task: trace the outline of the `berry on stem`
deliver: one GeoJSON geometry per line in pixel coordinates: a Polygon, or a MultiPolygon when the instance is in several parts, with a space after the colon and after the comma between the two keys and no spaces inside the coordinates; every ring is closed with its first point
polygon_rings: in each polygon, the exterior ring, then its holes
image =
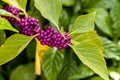
{"type": "Polygon", "coordinates": [[[56,48],[60,50],[61,49],[67,48],[69,46],[67,45],[71,43],[71,37],[66,33],[68,32],[64,32],[65,39],[60,33],[56,32],[58,31],[53,28],[54,27],[49,26],[44,30],[40,30],[39,34],[40,35],[36,37],[40,40],[40,41],[42,45],[47,45],[51,47],[58,47],[56,48]]]}
{"type": "MultiPolygon", "coordinates": [[[[19,18],[19,14],[20,10],[15,7],[8,5],[3,8],[3,9],[11,13],[17,17],[19,18]]],[[[15,18],[7,16],[1,16],[7,19],[11,24],[15,24],[17,21],[15,18]]]]}
{"type": "Polygon", "coordinates": [[[31,36],[37,34],[38,34],[39,30],[40,32],[40,27],[37,19],[30,17],[26,17],[28,18],[25,17],[23,18],[21,18],[21,19],[17,24],[19,28],[21,31],[21,33],[26,35],[31,36]]]}

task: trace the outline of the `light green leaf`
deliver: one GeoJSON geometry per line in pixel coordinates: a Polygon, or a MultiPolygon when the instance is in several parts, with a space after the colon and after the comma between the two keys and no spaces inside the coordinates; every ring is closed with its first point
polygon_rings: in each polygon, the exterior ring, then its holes
{"type": "Polygon", "coordinates": [[[63,5],[68,7],[73,6],[75,5],[77,0],[62,0],[62,3],[63,5]]]}
{"type": "Polygon", "coordinates": [[[102,45],[102,42],[100,38],[96,32],[94,31],[89,31],[91,32],[81,33],[75,33],[71,35],[72,39],[72,44],[76,45],[80,43],[84,43],[84,42],[96,44],[101,50],[105,50],[104,49],[102,45]]]}
{"type": "Polygon", "coordinates": [[[105,80],[109,80],[108,76],[108,72],[107,69],[106,64],[101,51],[98,46],[95,45],[90,43],[82,43],[78,45],[71,45],[71,46],[75,53],[78,57],[83,63],[84,64],[87,66],[100,76],[105,80]]]}
{"type": "Polygon", "coordinates": [[[33,36],[31,37],[20,34],[15,34],[13,35],[6,40],[4,44],[0,47],[0,65],[1,65],[11,60],[21,53],[30,42],[34,37],[33,36]]]}
{"type": "Polygon", "coordinates": [[[103,45],[105,49],[104,53],[104,57],[110,59],[120,60],[120,46],[116,44],[108,39],[104,37],[102,37],[102,39],[103,45]]]}
{"type": "Polygon", "coordinates": [[[59,31],[58,22],[58,21],[60,17],[62,9],[62,5],[60,0],[35,0],[35,6],[41,13],[43,17],[47,19],[54,24],[57,28],[59,31]]]}
{"type": "Polygon", "coordinates": [[[8,30],[10,30],[16,32],[17,32],[19,31],[12,27],[12,26],[6,19],[2,18],[0,18],[0,30],[5,30],[3,29],[8,30]]]}
{"type": "Polygon", "coordinates": [[[73,52],[67,51],[65,54],[63,66],[61,72],[59,74],[57,79],[55,80],[70,80],[69,77],[71,76],[77,71],[78,67],[76,62],[75,59],[73,52]]]}
{"type": "Polygon", "coordinates": [[[46,78],[48,79],[46,80],[56,80],[57,76],[62,68],[63,61],[64,57],[62,53],[60,51],[56,51],[58,50],[54,48],[51,48],[46,51],[44,57],[43,55],[42,65],[42,69],[44,73],[46,78]]]}
{"type": "Polygon", "coordinates": [[[6,11],[2,9],[0,9],[0,15],[4,16],[8,16],[12,17],[16,19],[18,19],[18,18],[9,12],[6,11]]]}
{"type": "Polygon", "coordinates": [[[30,63],[26,65],[21,65],[14,69],[11,74],[10,76],[10,80],[35,80],[36,79],[36,75],[34,73],[34,64],[32,63],[30,63]]]}
{"type": "Polygon", "coordinates": [[[6,3],[11,5],[21,10],[26,14],[24,15],[27,15],[26,10],[26,8],[27,0],[1,0],[5,2],[6,2],[6,3]]]}
{"type": "Polygon", "coordinates": [[[6,35],[4,31],[2,30],[0,30],[0,46],[3,44],[6,39],[6,35]]]}
{"type": "Polygon", "coordinates": [[[93,71],[86,66],[82,64],[80,64],[75,74],[69,77],[69,79],[73,80],[86,78],[91,76],[95,73],[93,71]]]}
{"type": "Polygon", "coordinates": [[[26,11],[26,8],[27,0],[16,0],[18,3],[20,9],[22,10],[22,9],[26,11]]]}
{"type": "Polygon", "coordinates": [[[94,24],[95,12],[88,14],[77,17],[77,18],[74,23],[72,27],[69,32],[70,34],[70,35],[74,33],[82,33],[90,31],[93,31],[94,29],[94,24]]]}

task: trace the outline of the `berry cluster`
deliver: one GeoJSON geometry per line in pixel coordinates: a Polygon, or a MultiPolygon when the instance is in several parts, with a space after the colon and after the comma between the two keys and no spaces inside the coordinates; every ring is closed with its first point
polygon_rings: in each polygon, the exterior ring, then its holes
{"type": "Polygon", "coordinates": [[[42,45],[47,45],[51,47],[57,47],[57,49],[63,49],[68,47],[68,44],[72,43],[70,42],[71,38],[65,31],[64,33],[64,37],[56,31],[53,27],[50,26],[48,27],[44,30],[40,30],[39,35],[37,38],[40,40],[42,45]]]}
{"type": "MultiPolygon", "coordinates": [[[[20,10],[12,6],[7,5],[7,7],[6,5],[3,9],[11,13],[17,17],[19,17],[19,14],[20,10]]],[[[16,23],[16,19],[12,17],[4,16],[3,17],[5,18],[12,24],[16,23]]]]}
{"type": "Polygon", "coordinates": [[[21,33],[26,35],[31,36],[36,34],[40,31],[40,27],[37,19],[30,17],[26,17],[28,18],[25,17],[23,18],[21,18],[19,22],[17,24],[19,28],[21,31],[21,33]]]}
{"type": "Polygon", "coordinates": [[[68,44],[72,43],[71,42],[71,38],[65,31],[63,35],[57,32],[58,31],[53,28],[54,27],[48,26],[45,30],[41,30],[37,19],[30,17],[25,17],[21,18],[19,16],[19,12],[20,10],[14,7],[10,6],[5,6],[4,9],[5,10],[11,13],[20,18],[20,20],[21,21],[18,21],[11,17],[4,17],[12,24],[17,24],[17,25],[20,30],[22,34],[30,36],[37,34],[38,34],[37,39],[38,37],[38,41],[39,39],[42,45],[47,45],[51,47],[57,47],[58,50],[63,49],[68,47],[68,44]]]}

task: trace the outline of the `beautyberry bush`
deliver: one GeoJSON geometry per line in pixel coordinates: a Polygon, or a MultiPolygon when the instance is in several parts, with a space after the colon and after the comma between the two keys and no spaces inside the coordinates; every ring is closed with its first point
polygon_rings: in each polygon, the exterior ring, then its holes
{"type": "MultiPolygon", "coordinates": [[[[89,80],[108,80],[112,79],[114,74],[111,74],[107,67],[113,63],[109,64],[106,62],[111,58],[119,61],[119,57],[115,55],[115,56],[110,57],[108,53],[113,54],[112,52],[116,52],[119,51],[119,47],[117,43],[120,35],[116,32],[119,32],[119,28],[117,28],[115,24],[120,21],[114,21],[119,17],[109,20],[115,15],[114,11],[115,11],[114,7],[118,6],[120,2],[116,0],[113,2],[118,4],[110,7],[111,0],[106,1],[102,0],[99,1],[95,0],[92,1],[88,0],[12,0],[14,1],[8,0],[2,0],[0,3],[0,59],[0,80],[4,80],[5,76],[7,76],[6,80],[39,80],[37,79],[44,80],[82,80],[80,79],[89,80]],[[114,22],[114,28],[110,27],[107,22],[111,23],[114,22]],[[108,38],[114,40],[114,44],[111,40],[110,42],[107,38],[100,36],[108,36],[108,38]],[[116,28],[115,32],[109,31],[116,28]],[[108,26],[104,30],[103,27],[108,26]],[[113,46],[114,50],[110,48],[113,46]],[[105,6],[100,6],[102,5],[107,5],[105,6]],[[110,12],[106,10],[110,10],[110,12]],[[8,73],[7,75],[6,70],[8,73]],[[112,37],[115,36],[115,38],[112,37]]],[[[117,63],[117,69],[119,66],[117,63]]]]}

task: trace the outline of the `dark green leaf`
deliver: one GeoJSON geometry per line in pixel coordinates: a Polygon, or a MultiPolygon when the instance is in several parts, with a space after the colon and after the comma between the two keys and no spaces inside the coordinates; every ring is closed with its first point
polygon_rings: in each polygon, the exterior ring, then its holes
{"type": "Polygon", "coordinates": [[[66,52],[65,54],[63,66],[61,71],[58,76],[57,80],[69,80],[69,77],[73,75],[77,70],[78,66],[77,68],[77,64],[74,57],[73,58],[74,55],[70,53],[72,52],[66,52]]]}
{"type": "Polygon", "coordinates": [[[65,30],[67,30],[70,22],[70,16],[68,14],[67,10],[64,9],[62,12],[62,14],[59,21],[60,26],[63,26],[65,30]]]}
{"type": "Polygon", "coordinates": [[[78,45],[73,45],[71,46],[75,53],[78,57],[83,63],[84,64],[87,66],[100,76],[105,80],[109,80],[108,75],[108,73],[105,61],[103,57],[102,52],[99,48],[99,47],[94,44],[88,43],[82,43],[78,45]]]}
{"type": "Polygon", "coordinates": [[[58,21],[60,17],[62,9],[62,5],[60,0],[35,0],[35,7],[40,11],[42,16],[47,19],[54,24],[57,28],[59,31],[58,22],[58,21]]]}
{"type": "Polygon", "coordinates": [[[4,31],[2,30],[0,30],[0,46],[3,44],[6,39],[6,35],[4,31]]]}
{"type": "Polygon", "coordinates": [[[59,50],[58,52],[57,49],[53,48],[51,48],[46,51],[44,57],[43,55],[42,65],[42,69],[44,73],[46,78],[48,79],[46,80],[56,80],[57,77],[59,73],[62,68],[63,60],[64,59],[63,52],[62,54],[59,50]]]}
{"type": "Polygon", "coordinates": [[[117,1],[119,0],[115,0],[113,4],[110,12],[112,19],[114,23],[113,22],[114,33],[116,37],[119,37],[120,36],[119,31],[120,33],[120,14],[119,16],[120,10],[120,2],[117,1]]]}
{"type": "Polygon", "coordinates": [[[114,0],[82,0],[83,7],[88,9],[93,8],[105,8],[106,9],[111,8],[112,4],[114,0]]]}
{"type": "Polygon", "coordinates": [[[82,64],[80,64],[78,68],[78,69],[75,74],[69,77],[69,78],[73,80],[85,78],[92,76],[94,73],[93,71],[86,66],[82,64]]]}
{"type": "Polygon", "coordinates": [[[5,80],[3,76],[1,74],[0,76],[0,80],[5,80]]]}
{"type": "Polygon", "coordinates": [[[94,24],[95,12],[88,14],[77,17],[77,18],[74,23],[72,27],[69,32],[70,34],[77,33],[81,33],[91,31],[95,30],[94,29],[94,24]]]}
{"type": "Polygon", "coordinates": [[[86,80],[103,80],[103,79],[97,76],[93,77],[92,77],[86,80]]]}
{"type": "Polygon", "coordinates": [[[110,16],[110,14],[105,10],[101,8],[97,9],[95,9],[96,13],[95,22],[98,28],[102,31],[108,35],[112,37],[113,36],[112,23],[110,16]]]}
{"type": "Polygon", "coordinates": [[[1,65],[11,60],[21,53],[30,42],[34,37],[33,36],[31,37],[20,34],[15,34],[13,35],[6,40],[4,44],[0,47],[0,65],[1,65]]]}
{"type": "Polygon", "coordinates": [[[36,78],[35,74],[34,73],[34,64],[32,63],[30,63],[26,65],[21,65],[14,69],[11,74],[10,79],[11,80],[35,80],[36,78]]]}
{"type": "Polygon", "coordinates": [[[27,53],[27,57],[29,61],[30,61],[34,60],[36,51],[36,41],[34,40],[32,40],[29,44],[26,49],[27,53]]]}
{"type": "Polygon", "coordinates": [[[8,30],[10,30],[16,32],[17,32],[19,31],[12,27],[12,26],[6,19],[2,18],[0,18],[0,30],[5,30],[3,29],[8,30]]]}
{"type": "Polygon", "coordinates": [[[105,49],[104,54],[105,58],[113,59],[113,58],[117,60],[120,60],[120,46],[114,43],[108,39],[104,37],[102,37],[102,39],[103,45],[105,49]]]}

